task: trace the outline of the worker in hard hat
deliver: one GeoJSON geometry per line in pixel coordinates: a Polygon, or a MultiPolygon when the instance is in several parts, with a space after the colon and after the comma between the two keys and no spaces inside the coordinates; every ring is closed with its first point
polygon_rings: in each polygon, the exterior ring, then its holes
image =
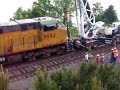
{"type": "Polygon", "coordinates": [[[100,55],[98,53],[97,55],[97,60],[96,58],[97,63],[100,63],[101,59],[100,55]]]}
{"type": "Polygon", "coordinates": [[[112,47],[111,52],[111,62],[110,60],[111,64],[114,60],[114,49],[112,47]]]}
{"type": "Polygon", "coordinates": [[[85,56],[85,60],[87,63],[89,59],[89,55],[88,52],[86,52],[85,56]]]}
{"type": "MultiPolygon", "coordinates": [[[[115,64],[117,59],[118,60],[118,50],[115,46],[114,49],[114,60],[115,64]]],[[[117,62],[118,62],[119,61],[117,61],[117,62]]]]}

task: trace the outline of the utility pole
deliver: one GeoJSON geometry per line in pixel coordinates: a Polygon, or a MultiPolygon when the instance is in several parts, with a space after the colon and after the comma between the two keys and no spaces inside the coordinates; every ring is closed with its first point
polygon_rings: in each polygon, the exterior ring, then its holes
{"type": "Polygon", "coordinates": [[[69,40],[71,38],[69,29],[68,22],[68,12],[67,5],[65,4],[63,12],[64,12],[64,18],[63,22],[66,27],[67,27],[67,32],[69,40]]]}

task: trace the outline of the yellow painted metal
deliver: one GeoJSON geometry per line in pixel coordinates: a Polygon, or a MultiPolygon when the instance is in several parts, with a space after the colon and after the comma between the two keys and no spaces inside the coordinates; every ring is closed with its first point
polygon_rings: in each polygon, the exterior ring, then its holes
{"type": "Polygon", "coordinates": [[[38,29],[28,29],[30,30],[19,32],[21,31],[16,32],[12,32],[0,34],[0,55],[8,54],[12,53],[16,53],[26,51],[32,50],[36,49],[41,48],[52,46],[64,43],[68,42],[67,41],[67,31],[65,29],[57,28],[57,29],[49,31],[45,31],[38,29]]]}

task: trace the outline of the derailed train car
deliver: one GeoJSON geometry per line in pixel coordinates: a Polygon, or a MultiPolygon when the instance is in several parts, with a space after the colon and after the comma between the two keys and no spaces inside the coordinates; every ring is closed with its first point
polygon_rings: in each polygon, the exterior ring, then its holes
{"type": "Polygon", "coordinates": [[[40,18],[26,19],[13,21],[7,22],[9,23],[0,24],[0,62],[3,63],[5,62],[10,63],[22,61],[31,60],[35,60],[41,56],[42,55],[47,55],[53,53],[57,53],[62,52],[65,50],[67,41],[67,31],[64,25],[60,24],[54,19],[50,17],[38,17],[40,18]]]}

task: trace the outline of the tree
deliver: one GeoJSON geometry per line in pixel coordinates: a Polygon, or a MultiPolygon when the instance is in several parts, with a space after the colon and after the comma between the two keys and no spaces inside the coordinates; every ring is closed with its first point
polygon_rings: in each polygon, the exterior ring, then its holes
{"type": "Polygon", "coordinates": [[[55,9],[53,5],[50,4],[50,0],[37,0],[39,1],[35,1],[32,6],[32,9],[24,10],[23,11],[22,7],[19,7],[14,14],[13,18],[10,18],[10,20],[14,20],[25,19],[30,18],[41,17],[48,16],[55,17],[56,13],[55,15],[56,12],[54,12],[55,9]]]}
{"type": "Polygon", "coordinates": [[[59,90],[59,88],[55,82],[51,80],[51,82],[48,78],[48,73],[45,69],[45,71],[42,75],[42,73],[38,67],[36,67],[35,75],[35,79],[33,85],[34,86],[33,89],[36,90],[59,90]]]}
{"type": "Polygon", "coordinates": [[[57,71],[53,73],[52,73],[51,77],[52,81],[53,81],[58,85],[56,86],[61,86],[61,90],[75,90],[76,86],[76,82],[75,84],[76,80],[76,76],[74,75],[72,70],[71,69],[67,69],[67,70],[63,68],[61,69],[59,70],[61,71],[57,71]]]}
{"type": "Polygon", "coordinates": [[[56,9],[58,13],[57,12],[57,17],[63,20],[63,13],[64,15],[63,10],[66,5],[67,9],[68,15],[71,17],[73,13],[75,10],[74,4],[74,0],[54,0],[55,6],[56,9]]]}
{"type": "Polygon", "coordinates": [[[75,13],[75,4],[74,0],[54,0],[55,6],[56,9],[58,13],[56,14],[57,18],[59,18],[61,21],[62,19],[64,24],[67,28],[68,26],[68,29],[70,32],[72,36],[76,36],[77,34],[76,35],[77,31],[77,30],[76,26],[75,28],[72,22],[72,19],[71,19],[73,16],[74,11],[75,13]],[[67,14],[67,20],[64,20],[63,16],[64,18],[64,11],[63,10],[66,6],[67,10],[66,12],[67,14]],[[67,26],[67,24],[68,24],[68,25],[67,26]]]}
{"type": "Polygon", "coordinates": [[[42,73],[41,72],[39,69],[37,69],[35,75],[36,73],[36,78],[34,82],[34,89],[32,90],[120,90],[120,72],[119,65],[113,64],[102,64],[94,63],[94,61],[92,62],[85,62],[81,63],[79,67],[78,67],[76,71],[74,71],[70,69],[66,69],[63,67],[60,69],[56,71],[51,74],[50,78],[48,78],[48,74],[47,71],[46,71],[42,73]]]}
{"type": "MultiPolygon", "coordinates": [[[[63,19],[64,12],[63,10],[66,5],[67,7],[68,18],[67,21],[68,19],[68,24],[70,31],[74,37],[76,35],[77,29],[73,26],[71,18],[73,13],[75,10],[74,4],[74,0],[53,0],[54,4],[55,5],[50,4],[50,1],[52,0],[37,0],[39,1],[35,1],[32,6],[32,8],[27,10],[23,10],[22,7],[19,7],[15,13],[14,14],[13,18],[9,19],[11,20],[15,20],[24,19],[30,18],[41,17],[48,16],[59,19],[59,20],[63,21],[64,17],[63,19]]],[[[67,26],[65,23],[66,27],[67,27],[67,26]]]]}
{"type": "Polygon", "coordinates": [[[116,11],[114,10],[114,6],[110,5],[104,12],[103,15],[104,19],[104,23],[105,22],[109,24],[113,24],[112,23],[118,20],[116,11]]]}
{"type": "Polygon", "coordinates": [[[82,64],[78,67],[77,72],[77,76],[78,84],[80,88],[80,90],[92,90],[92,77],[94,77],[96,70],[96,66],[97,68],[96,64],[83,62],[84,63],[80,63],[82,64]]]}
{"type": "Polygon", "coordinates": [[[95,2],[97,3],[93,4],[93,11],[95,16],[102,15],[103,13],[103,6],[102,8],[101,3],[95,2]]]}
{"type": "Polygon", "coordinates": [[[97,21],[102,21],[103,19],[103,6],[102,8],[101,3],[95,2],[97,3],[93,4],[93,12],[96,18],[95,17],[97,23],[97,21]]]}
{"type": "Polygon", "coordinates": [[[55,11],[55,7],[51,4],[50,5],[50,0],[39,0],[35,2],[34,2],[32,6],[32,14],[33,18],[36,17],[40,17],[47,16],[56,17],[56,13],[53,11],[55,11]]]}
{"type": "Polygon", "coordinates": [[[13,18],[10,20],[14,19],[12,20],[16,20],[26,18],[30,18],[41,17],[48,16],[61,19],[64,20],[62,19],[63,17],[63,10],[65,5],[67,5],[68,10],[70,16],[74,11],[75,10],[74,7],[74,1],[72,0],[53,0],[54,4],[55,5],[50,4],[50,1],[52,0],[37,0],[39,1],[35,1],[32,6],[32,9],[24,10],[23,11],[22,7],[19,7],[15,13],[14,14],[13,18]]]}
{"type": "Polygon", "coordinates": [[[26,10],[23,10],[22,7],[19,7],[15,13],[14,14],[13,18],[10,18],[10,20],[18,20],[23,19],[32,18],[31,11],[30,9],[26,10]]]}

